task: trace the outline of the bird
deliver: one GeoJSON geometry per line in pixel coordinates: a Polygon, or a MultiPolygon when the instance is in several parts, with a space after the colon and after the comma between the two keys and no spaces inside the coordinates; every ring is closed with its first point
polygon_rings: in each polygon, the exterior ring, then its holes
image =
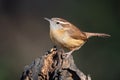
{"type": "Polygon", "coordinates": [[[108,34],[102,33],[98,33],[86,32],[81,30],[70,22],[62,18],[60,18],[54,17],[50,19],[48,18],[43,18],[48,21],[49,21],[50,27],[49,25],[50,29],[50,37],[53,43],[55,43],[57,45],[61,46],[61,47],[66,49],[70,51],[66,52],[67,57],[68,57],[75,51],[80,49],[88,40],[90,38],[95,36],[100,37],[110,37],[110,35],[108,34]]]}

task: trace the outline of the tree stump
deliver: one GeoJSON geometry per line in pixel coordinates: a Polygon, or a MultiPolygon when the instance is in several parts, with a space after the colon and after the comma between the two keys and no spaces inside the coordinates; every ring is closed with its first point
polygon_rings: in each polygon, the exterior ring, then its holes
{"type": "Polygon", "coordinates": [[[69,58],[66,58],[64,51],[65,50],[57,50],[55,46],[54,48],[53,48],[45,54],[42,56],[37,58],[29,65],[25,66],[24,70],[20,79],[21,80],[91,80],[91,77],[89,75],[87,76],[81,71],[77,68],[74,62],[73,57],[71,54],[69,58]]]}

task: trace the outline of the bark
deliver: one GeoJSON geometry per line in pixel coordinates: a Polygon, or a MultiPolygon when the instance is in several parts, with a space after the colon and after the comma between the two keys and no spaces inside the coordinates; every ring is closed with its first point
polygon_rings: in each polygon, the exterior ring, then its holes
{"type": "Polygon", "coordinates": [[[24,70],[20,79],[21,80],[91,80],[91,77],[89,75],[87,76],[80,70],[77,68],[74,62],[73,57],[71,54],[70,57],[66,58],[66,55],[63,50],[57,50],[55,46],[54,48],[53,48],[42,56],[37,58],[29,65],[25,66],[24,70]]]}

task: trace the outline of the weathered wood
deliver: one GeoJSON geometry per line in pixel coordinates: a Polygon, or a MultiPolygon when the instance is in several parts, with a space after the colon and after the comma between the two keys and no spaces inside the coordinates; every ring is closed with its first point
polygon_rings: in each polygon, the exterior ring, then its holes
{"type": "Polygon", "coordinates": [[[44,55],[41,57],[36,58],[30,65],[25,66],[25,68],[22,74],[21,79],[22,80],[91,80],[91,77],[89,76],[87,76],[77,68],[74,62],[72,55],[68,58],[66,58],[66,55],[63,50],[57,50],[55,47],[53,48],[44,55]]]}

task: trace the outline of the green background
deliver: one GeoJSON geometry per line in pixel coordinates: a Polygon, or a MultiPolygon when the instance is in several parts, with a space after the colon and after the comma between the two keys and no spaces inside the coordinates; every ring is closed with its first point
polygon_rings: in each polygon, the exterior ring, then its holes
{"type": "Polygon", "coordinates": [[[81,29],[81,30],[91,32],[101,32],[110,34],[112,36],[109,38],[99,38],[95,37],[88,40],[88,41],[80,50],[75,52],[73,54],[77,67],[81,70],[86,74],[90,74],[92,78],[92,80],[120,80],[120,42],[119,44],[120,38],[120,27],[120,1],[118,0],[0,0],[0,80],[19,80],[22,72],[24,70],[24,66],[31,63],[37,57],[42,55],[53,46],[52,42],[50,41],[49,34],[49,24],[48,22],[44,20],[44,16],[49,18],[54,17],[60,17],[65,19],[69,21],[81,29]]]}

